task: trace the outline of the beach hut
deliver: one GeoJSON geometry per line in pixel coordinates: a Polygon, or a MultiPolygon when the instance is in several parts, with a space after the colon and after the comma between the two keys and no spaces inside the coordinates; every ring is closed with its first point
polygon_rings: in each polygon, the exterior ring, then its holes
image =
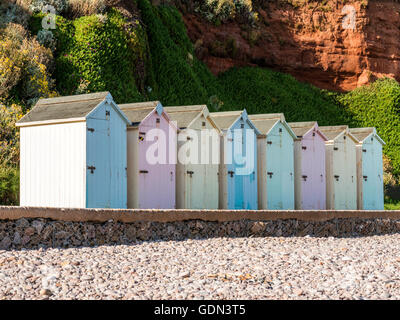
{"type": "Polygon", "coordinates": [[[322,210],[326,208],[326,188],[325,165],[325,142],[327,138],[319,129],[317,122],[299,122],[295,123],[288,123],[298,138],[294,141],[294,165],[295,187],[295,209],[308,210],[322,210]]]}
{"type": "Polygon", "coordinates": [[[222,131],[219,178],[220,194],[219,205],[220,209],[239,209],[258,210],[257,181],[257,135],[260,133],[248,117],[246,110],[242,111],[232,111],[211,113],[211,117],[222,131]]]}
{"type": "Polygon", "coordinates": [[[266,114],[250,115],[249,118],[259,130],[261,134],[258,138],[258,193],[259,209],[282,210],[293,210],[295,206],[294,201],[294,141],[297,137],[286,121],[282,113],[276,114],[266,114]]]}
{"type": "Polygon", "coordinates": [[[155,209],[171,209],[176,207],[175,191],[176,185],[176,128],[171,122],[162,105],[158,100],[150,102],[125,104],[119,106],[129,120],[130,124],[127,130],[127,142],[128,164],[127,168],[128,184],[128,208],[155,209]]]}
{"type": "Polygon", "coordinates": [[[320,127],[320,129],[328,139],[325,143],[326,151],[326,187],[327,209],[342,210],[357,210],[357,182],[356,159],[356,145],[358,141],[350,132],[348,126],[328,126],[320,127]]]}
{"type": "Polygon", "coordinates": [[[193,106],[164,107],[170,118],[176,125],[178,129],[178,155],[176,173],[176,200],[177,208],[182,209],[218,209],[218,193],[219,195],[218,182],[219,148],[220,133],[219,129],[209,115],[209,111],[206,105],[197,105],[193,106]]]}
{"type": "Polygon", "coordinates": [[[357,138],[358,142],[356,148],[357,178],[357,205],[359,210],[384,210],[384,196],[383,173],[383,168],[382,147],[386,143],[376,134],[376,129],[372,127],[373,128],[358,128],[350,129],[350,132],[357,138]]]}
{"type": "Polygon", "coordinates": [[[46,99],[40,99],[31,111],[16,124],[20,129],[21,156],[20,165],[20,206],[92,208],[127,208],[127,188],[126,167],[127,163],[126,144],[126,128],[129,121],[114,102],[110,92],[97,93],[46,99]]]}

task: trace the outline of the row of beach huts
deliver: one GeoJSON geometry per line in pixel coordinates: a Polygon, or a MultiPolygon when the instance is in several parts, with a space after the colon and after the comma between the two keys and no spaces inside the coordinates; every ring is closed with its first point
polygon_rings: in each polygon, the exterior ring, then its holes
{"type": "Polygon", "coordinates": [[[383,188],[382,140],[373,128],[350,129],[346,126],[319,127],[317,122],[287,123],[283,114],[268,114],[248,115],[246,110],[210,113],[206,105],[193,106],[163,107],[159,101],[117,105],[109,92],[96,93],[39,100],[33,109],[19,121],[21,154],[20,171],[20,206],[83,208],[227,209],[310,210],[332,209],[337,210],[382,210],[384,201],[383,188]],[[209,156],[218,161],[179,162],[180,154],[197,150],[200,157],[215,152],[211,143],[194,143],[193,133],[202,134],[205,130],[216,133],[218,152],[209,156]],[[149,161],[148,154],[152,154],[158,161],[149,161]],[[153,135],[161,130],[165,136],[153,135]],[[229,152],[233,161],[226,161],[229,152]]]}

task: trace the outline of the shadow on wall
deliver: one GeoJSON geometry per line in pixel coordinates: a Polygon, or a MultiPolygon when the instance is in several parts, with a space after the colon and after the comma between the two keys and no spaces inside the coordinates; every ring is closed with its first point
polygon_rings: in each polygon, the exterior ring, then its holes
{"type": "Polygon", "coordinates": [[[210,222],[195,220],[168,223],[154,222],[145,222],[123,223],[109,221],[105,223],[79,222],[63,222],[44,219],[27,219],[23,218],[15,221],[5,220],[0,221],[0,250],[12,250],[50,248],[61,248],[92,247],[104,245],[134,245],[144,241],[183,241],[189,239],[201,239],[223,237],[300,237],[304,236],[321,237],[336,237],[347,238],[400,233],[400,220],[384,219],[361,219],[357,218],[312,222],[292,219],[272,221],[255,221],[245,220],[226,222],[210,222]]]}

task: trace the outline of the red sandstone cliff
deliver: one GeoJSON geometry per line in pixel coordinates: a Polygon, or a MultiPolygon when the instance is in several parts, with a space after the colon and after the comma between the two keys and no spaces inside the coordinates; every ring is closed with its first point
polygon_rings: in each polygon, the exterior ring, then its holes
{"type": "Polygon", "coordinates": [[[339,0],[330,0],[321,2],[303,1],[303,4],[296,7],[286,2],[278,1],[270,1],[256,9],[259,15],[257,26],[252,27],[231,20],[216,27],[198,14],[195,14],[184,8],[183,13],[189,36],[195,45],[197,56],[206,63],[215,75],[233,66],[256,65],[267,67],[294,75],[299,80],[311,83],[321,88],[342,91],[350,90],[383,76],[393,77],[400,81],[400,4],[392,1],[347,1],[345,5],[352,5],[355,10],[355,29],[344,29],[342,24],[350,11],[342,14],[344,4],[339,0]]]}

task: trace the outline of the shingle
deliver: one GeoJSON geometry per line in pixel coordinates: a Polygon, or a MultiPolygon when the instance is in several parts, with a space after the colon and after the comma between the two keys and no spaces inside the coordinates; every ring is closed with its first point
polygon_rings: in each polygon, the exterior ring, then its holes
{"type": "Polygon", "coordinates": [[[102,92],[100,93],[86,94],[82,95],[68,96],[45,99],[40,99],[31,111],[22,118],[18,123],[19,124],[34,122],[44,122],[52,120],[64,120],[76,118],[84,118],[103,101],[104,101],[109,94],[108,92],[102,92]]]}

